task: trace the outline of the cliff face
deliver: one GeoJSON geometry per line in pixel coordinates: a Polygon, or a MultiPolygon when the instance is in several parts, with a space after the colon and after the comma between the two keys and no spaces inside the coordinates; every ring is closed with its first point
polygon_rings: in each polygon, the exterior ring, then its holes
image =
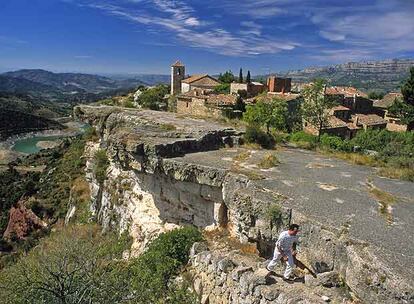
{"type": "Polygon", "coordinates": [[[414,59],[396,59],[392,60],[377,61],[363,62],[354,62],[324,67],[309,68],[302,70],[289,71],[284,75],[292,78],[294,82],[299,83],[308,82],[316,78],[324,78],[330,81],[334,85],[350,85],[367,91],[371,90],[378,91],[394,91],[398,90],[400,83],[408,77],[409,69],[414,66],[414,59]]]}
{"type": "MultiPolygon", "coordinates": [[[[392,243],[399,227],[389,227],[380,215],[373,215],[371,204],[375,204],[358,180],[350,186],[349,174],[367,174],[365,169],[354,168],[340,161],[331,167],[327,166],[333,160],[323,160],[318,156],[295,151],[280,152],[284,163],[277,168],[261,169],[256,165],[265,155],[265,151],[251,151],[238,147],[241,134],[237,131],[209,121],[181,117],[173,113],[129,110],[119,108],[80,106],[75,108],[75,117],[95,126],[102,139],[97,143],[89,143],[86,150],[87,175],[92,197],[91,211],[106,229],[113,228],[130,233],[134,240],[132,254],[139,254],[150,240],[162,232],[186,224],[192,224],[207,230],[226,231],[229,239],[218,239],[215,243],[230,244],[234,241],[238,246],[221,247],[214,245],[193,250],[190,266],[195,289],[205,301],[212,303],[283,303],[300,300],[307,303],[321,302],[320,294],[328,294],[331,299],[341,301],[347,297],[339,286],[347,285],[356,296],[366,302],[397,303],[414,301],[412,274],[399,267],[412,263],[412,249],[408,248],[403,257],[393,257],[389,246],[369,234],[359,233],[359,227],[379,228],[385,239],[392,243]],[[302,226],[300,258],[308,263],[320,276],[316,280],[307,276],[304,284],[290,286],[277,278],[270,279],[263,277],[264,259],[256,255],[246,255],[239,249],[253,243],[263,257],[269,257],[278,234],[291,221],[302,226]],[[94,154],[100,149],[105,149],[110,161],[106,181],[100,184],[94,174],[94,154]],[[332,183],[338,174],[334,170],[342,174],[343,187],[349,187],[349,202],[342,201],[333,208],[328,198],[335,198],[337,188],[322,180],[321,174],[332,183]],[[315,159],[327,165],[298,166],[299,161],[309,162],[315,159]],[[364,215],[368,212],[373,217],[372,221],[364,215]],[[335,168],[327,170],[322,174],[320,168],[335,168]],[[318,200],[312,198],[313,193],[320,196],[318,200]],[[311,182],[315,189],[307,190],[311,182]]],[[[401,215],[400,222],[407,220],[401,215]]]]}

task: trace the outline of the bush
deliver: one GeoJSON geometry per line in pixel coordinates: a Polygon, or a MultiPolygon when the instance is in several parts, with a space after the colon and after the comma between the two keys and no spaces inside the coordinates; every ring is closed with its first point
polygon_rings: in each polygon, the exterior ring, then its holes
{"type": "Polygon", "coordinates": [[[94,169],[93,169],[95,177],[97,180],[99,184],[104,184],[103,183],[106,179],[106,172],[109,165],[109,161],[107,157],[106,152],[105,150],[100,150],[95,153],[94,158],[94,169]]]}
{"type": "Polygon", "coordinates": [[[171,280],[188,261],[190,249],[194,242],[201,241],[202,237],[201,232],[193,227],[187,227],[178,229],[162,234],[150,244],[147,250],[139,257],[133,261],[130,267],[130,275],[132,287],[136,294],[138,303],[195,303],[195,297],[187,291],[173,283],[171,280]],[[179,302],[183,298],[187,298],[187,302],[179,302]]]}
{"type": "Polygon", "coordinates": [[[293,142],[303,142],[316,143],[317,141],[317,137],[313,135],[307,133],[303,131],[297,131],[299,132],[292,133],[290,137],[290,140],[293,142]]]}
{"type": "Polygon", "coordinates": [[[317,143],[317,136],[312,135],[307,133],[303,131],[297,131],[299,132],[292,133],[290,136],[290,141],[295,143],[297,147],[307,149],[313,149],[316,147],[317,143]]]}
{"type": "Polygon", "coordinates": [[[123,248],[117,252],[106,250],[113,247],[116,238],[111,235],[103,235],[100,227],[88,225],[68,227],[62,230],[58,230],[49,237],[45,239],[25,257],[21,259],[14,265],[3,270],[0,274],[0,296],[3,302],[12,304],[25,303],[108,303],[118,303],[124,300],[129,296],[129,292],[122,284],[113,278],[115,259],[121,258],[122,251],[128,248],[123,248]]]}
{"type": "Polygon", "coordinates": [[[344,140],[339,137],[335,136],[331,136],[327,134],[325,134],[321,136],[320,145],[323,149],[339,151],[346,152],[353,152],[353,147],[352,143],[348,140],[344,140]]]}
{"type": "Polygon", "coordinates": [[[273,148],[275,143],[274,140],[271,135],[268,134],[260,129],[259,127],[255,126],[248,126],[244,135],[244,139],[246,143],[253,143],[258,144],[262,147],[267,149],[272,148],[273,148]]]}

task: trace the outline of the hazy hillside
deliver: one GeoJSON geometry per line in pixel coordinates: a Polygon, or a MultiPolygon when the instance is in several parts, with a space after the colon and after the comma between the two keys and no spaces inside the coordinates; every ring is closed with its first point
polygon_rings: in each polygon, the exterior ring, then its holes
{"type": "Polygon", "coordinates": [[[3,75],[11,77],[24,79],[45,85],[55,87],[66,92],[81,91],[97,93],[107,90],[117,89],[119,87],[116,81],[105,77],[95,75],[71,73],[55,73],[43,70],[35,69],[37,70],[22,70],[4,73],[3,75]]]}
{"type": "Polygon", "coordinates": [[[96,75],[72,73],[53,73],[48,71],[35,69],[37,70],[22,70],[0,74],[0,92],[5,92],[17,94],[29,94],[33,96],[45,98],[50,100],[73,103],[94,101],[104,96],[115,94],[120,91],[130,90],[140,85],[145,85],[147,84],[137,79],[125,80],[120,81],[101,76],[96,75]]]}
{"type": "Polygon", "coordinates": [[[275,73],[287,77],[291,77],[294,82],[302,83],[310,81],[316,78],[325,78],[333,85],[348,85],[356,87],[366,91],[377,90],[388,92],[398,90],[401,82],[407,78],[410,67],[414,66],[414,59],[394,59],[392,60],[362,62],[354,62],[324,67],[306,68],[308,69],[275,73]]]}

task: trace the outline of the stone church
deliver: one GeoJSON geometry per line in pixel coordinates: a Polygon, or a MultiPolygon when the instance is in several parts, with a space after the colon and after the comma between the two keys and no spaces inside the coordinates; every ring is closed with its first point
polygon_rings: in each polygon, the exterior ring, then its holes
{"type": "Polygon", "coordinates": [[[191,77],[186,77],[185,72],[185,66],[180,61],[176,61],[171,67],[171,95],[175,95],[188,92],[194,89],[212,90],[221,83],[218,80],[212,77],[207,74],[195,75],[189,76],[191,77]]]}

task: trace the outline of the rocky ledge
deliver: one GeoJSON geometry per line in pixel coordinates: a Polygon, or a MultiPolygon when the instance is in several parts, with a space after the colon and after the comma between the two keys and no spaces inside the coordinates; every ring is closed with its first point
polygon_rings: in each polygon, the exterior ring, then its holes
{"type": "MultiPolygon", "coordinates": [[[[239,146],[241,132],[215,122],[183,117],[173,113],[130,110],[112,107],[78,106],[74,112],[76,117],[95,126],[100,136],[99,142],[89,143],[85,155],[87,159],[87,175],[92,195],[91,211],[106,228],[110,227],[129,232],[134,239],[133,247],[135,254],[139,254],[150,240],[160,233],[181,225],[192,224],[207,230],[224,230],[241,244],[254,244],[261,256],[268,259],[277,234],[288,224],[294,222],[302,225],[300,258],[318,273],[319,281],[308,280],[307,285],[292,287],[283,284],[271,287],[279,291],[269,303],[286,303],[294,300],[286,295],[297,296],[305,302],[314,303],[321,300],[316,288],[334,288],[330,293],[335,300],[340,293],[336,288],[347,288],[355,298],[367,303],[410,303],[414,301],[413,275],[410,269],[414,262],[413,188],[411,183],[376,178],[373,169],[352,165],[307,151],[287,149],[272,151],[281,163],[277,167],[260,165],[268,156],[269,151],[247,149],[239,146]],[[105,182],[99,183],[94,175],[94,154],[100,149],[105,149],[110,162],[105,182]],[[385,206],[379,194],[395,197],[393,205],[385,206]],[[333,278],[338,282],[329,287],[323,286],[323,281],[333,278]]],[[[194,264],[195,256],[192,260],[193,272],[198,278],[195,288],[203,298],[211,303],[263,303],[264,291],[246,293],[241,280],[232,280],[231,290],[240,290],[238,298],[219,296],[213,291],[223,275],[214,271],[202,275],[206,268],[215,268],[208,262],[194,264]]],[[[238,256],[230,257],[233,264],[244,267],[238,256]]],[[[210,255],[224,257],[223,252],[210,248],[210,255]]],[[[249,259],[262,265],[263,260],[256,254],[249,259]]],[[[261,269],[253,265],[253,275],[261,269]]],[[[260,289],[269,290],[266,281],[260,289]]]]}

